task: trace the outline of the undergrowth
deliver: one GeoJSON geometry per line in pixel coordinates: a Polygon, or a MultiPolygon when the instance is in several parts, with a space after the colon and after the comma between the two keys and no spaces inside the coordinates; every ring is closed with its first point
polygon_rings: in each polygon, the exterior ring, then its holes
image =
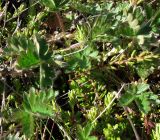
{"type": "Polygon", "coordinates": [[[78,1],[72,0],[45,0],[3,1],[0,1],[0,71],[0,99],[1,103],[0,122],[0,139],[10,140],[37,139],[45,140],[54,139],[59,140],[63,139],[92,140],[104,139],[109,140],[147,140],[151,139],[156,140],[160,140],[160,123],[159,119],[160,115],[160,51],[160,2],[157,0],[153,1],[149,0],[109,1],[105,1],[101,0],[97,1],[92,0],[86,1],[82,0],[78,1]]]}

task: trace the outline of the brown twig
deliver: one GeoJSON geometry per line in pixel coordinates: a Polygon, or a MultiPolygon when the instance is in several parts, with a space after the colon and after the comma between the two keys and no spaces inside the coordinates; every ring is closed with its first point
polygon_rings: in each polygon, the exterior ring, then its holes
{"type": "Polygon", "coordinates": [[[57,12],[55,13],[58,20],[58,22],[62,31],[62,32],[65,36],[65,29],[64,24],[59,12],[57,12]]]}

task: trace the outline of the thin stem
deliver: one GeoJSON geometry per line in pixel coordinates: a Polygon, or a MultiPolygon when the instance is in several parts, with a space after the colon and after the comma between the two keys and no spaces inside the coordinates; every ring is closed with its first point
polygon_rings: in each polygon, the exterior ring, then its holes
{"type": "Polygon", "coordinates": [[[15,130],[17,130],[15,129],[21,126],[19,123],[18,125],[17,125],[9,130],[3,135],[0,136],[0,140],[6,139],[6,138],[9,134],[15,130]]]}
{"type": "Polygon", "coordinates": [[[43,67],[41,63],[40,66],[40,80],[39,78],[40,82],[40,88],[42,91],[43,87],[43,67]]]}
{"type": "Polygon", "coordinates": [[[97,119],[98,119],[105,113],[107,109],[109,109],[115,100],[117,98],[118,98],[121,92],[125,85],[126,84],[123,84],[118,92],[112,100],[108,105],[96,118],[92,123],[95,123],[97,119]]]}
{"type": "MultiPolygon", "coordinates": [[[[4,85],[3,86],[2,100],[1,107],[1,114],[4,109],[5,107],[5,96],[6,86],[5,82],[6,84],[6,80],[7,79],[3,78],[4,85]]],[[[1,125],[0,129],[0,133],[2,136],[3,132],[3,125],[2,127],[3,119],[1,115],[0,118],[0,127],[1,125]]]]}
{"type": "MultiPolygon", "coordinates": [[[[45,124],[44,124],[42,120],[41,122],[44,126],[45,125],[45,132],[46,132],[48,132],[50,136],[53,140],[55,140],[53,136],[52,137],[52,132],[48,129],[46,125],[48,123],[45,124]]],[[[41,134],[41,139],[44,140],[45,140],[43,136],[45,135],[43,134],[44,132],[42,133],[41,134]]],[[[48,120],[46,121],[48,122],[48,120]]],[[[41,125],[41,127],[42,127],[42,126],[41,125]]],[[[41,129],[41,128],[40,127],[40,129],[41,129]]]]}
{"type": "Polygon", "coordinates": [[[63,126],[58,123],[57,124],[60,130],[64,133],[64,138],[65,136],[68,140],[72,140],[67,131],[65,130],[63,126]]]}
{"type": "Polygon", "coordinates": [[[42,140],[45,139],[45,133],[46,131],[49,118],[48,118],[46,122],[45,127],[43,131],[42,138],[42,140]]]}
{"type": "MultiPolygon", "coordinates": [[[[40,2],[38,1],[34,3],[30,6],[31,7],[26,8],[19,13],[19,15],[26,11],[30,8],[34,6],[40,2]]],[[[7,20],[6,20],[5,24],[6,23],[12,20],[13,19],[17,18],[17,14],[16,16],[14,16],[11,18],[7,20]]]]}
{"type": "Polygon", "coordinates": [[[136,139],[136,140],[140,140],[140,138],[137,131],[136,130],[136,129],[130,117],[126,107],[123,106],[123,108],[125,111],[127,115],[127,117],[130,123],[135,135],[136,139]]]}

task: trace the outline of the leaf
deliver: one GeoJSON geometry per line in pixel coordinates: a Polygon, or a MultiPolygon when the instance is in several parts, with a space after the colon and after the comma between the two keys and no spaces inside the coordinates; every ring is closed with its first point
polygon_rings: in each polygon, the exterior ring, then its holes
{"type": "Polygon", "coordinates": [[[132,94],[124,94],[124,96],[123,94],[119,100],[121,105],[123,106],[127,106],[135,100],[136,96],[132,94]]]}
{"type": "Polygon", "coordinates": [[[55,0],[55,2],[58,8],[59,7],[60,8],[65,5],[70,1],[68,0],[55,0]]]}
{"type": "MultiPolygon", "coordinates": [[[[31,108],[30,101],[28,100],[27,95],[24,95],[24,97],[23,97],[23,102],[22,104],[25,111],[31,111],[33,109],[31,108]]],[[[32,103],[35,103],[33,102],[33,99],[31,100],[32,103]]],[[[33,98],[33,97],[32,98],[33,98]]]]}
{"type": "Polygon", "coordinates": [[[138,63],[136,66],[136,70],[138,74],[141,78],[145,79],[152,73],[153,73],[154,70],[157,64],[156,63],[158,62],[154,61],[145,61],[138,63]]]}
{"type": "Polygon", "coordinates": [[[157,23],[160,17],[160,10],[159,8],[156,12],[155,14],[154,12],[154,16],[152,16],[151,20],[150,18],[151,22],[151,25],[153,25],[157,23]]]}
{"type": "MultiPolygon", "coordinates": [[[[54,111],[53,110],[52,103],[51,105],[50,101],[55,98],[55,95],[50,96],[52,95],[47,96],[49,95],[48,94],[43,92],[38,93],[34,92],[29,91],[31,92],[30,93],[25,95],[26,96],[24,96],[23,107],[26,112],[30,112],[32,114],[37,114],[43,116],[41,117],[53,116],[54,111]]],[[[53,92],[51,93],[53,94],[53,92]]]]}
{"type": "Polygon", "coordinates": [[[91,67],[91,62],[89,57],[84,55],[80,53],[78,53],[71,58],[70,59],[68,62],[68,66],[69,70],[73,70],[79,68],[83,69],[87,69],[87,68],[91,67]]]}
{"type": "Polygon", "coordinates": [[[124,106],[128,106],[130,104],[136,99],[140,97],[144,94],[145,91],[149,89],[149,85],[144,83],[139,83],[137,84],[133,84],[128,87],[125,91],[125,94],[121,96],[121,98],[119,100],[121,105],[124,106]]]}
{"type": "Polygon", "coordinates": [[[159,106],[160,103],[160,99],[157,97],[159,96],[152,93],[150,93],[150,98],[148,98],[152,101],[153,101],[154,104],[158,104],[159,106]]]}
{"type": "Polygon", "coordinates": [[[118,34],[122,34],[124,36],[133,36],[134,34],[134,32],[132,28],[128,26],[127,25],[124,29],[123,27],[124,25],[118,30],[118,34]]]}
{"type": "Polygon", "coordinates": [[[34,67],[39,66],[42,61],[49,61],[51,58],[52,53],[48,51],[50,50],[49,49],[44,39],[39,39],[41,38],[34,37],[34,42],[26,37],[23,36],[19,38],[18,37],[14,37],[9,41],[10,45],[11,46],[10,51],[16,51],[17,55],[19,55],[17,59],[18,65],[19,68],[24,69],[28,69],[34,67]]]}
{"type": "Polygon", "coordinates": [[[45,95],[45,102],[48,102],[54,100],[52,99],[56,99],[54,98],[58,95],[58,91],[55,91],[51,88],[47,90],[46,93],[41,93],[45,95]]]}
{"type": "Polygon", "coordinates": [[[90,136],[90,134],[93,128],[93,125],[89,123],[83,128],[79,125],[78,128],[78,133],[77,134],[78,140],[96,140],[98,139],[94,136],[90,136]]]}
{"type": "Polygon", "coordinates": [[[96,59],[97,57],[98,59],[98,53],[100,52],[96,51],[94,51],[90,54],[89,55],[89,56],[96,59]]]}
{"type": "Polygon", "coordinates": [[[19,55],[17,62],[18,60],[18,68],[24,69],[28,69],[32,67],[38,66],[40,62],[40,59],[39,61],[38,57],[34,52],[28,51],[27,53],[25,52],[21,52],[20,55],[20,57],[19,55]]]}
{"type": "Polygon", "coordinates": [[[49,48],[45,40],[41,38],[37,37],[34,37],[34,43],[36,47],[37,51],[36,50],[39,59],[45,61],[49,60],[51,58],[52,54],[53,53],[49,52],[49,48]]]}
{"type": "Polygon", "coordinates": [[[140,94],[149,89],[149,85],[144,83],[139,83],[137,86],[137,94],[140,94]]]}
{"type": "Polygon", "coordinates": [[[89,136],[92,130],[92,124],[87,124],[84,129],[84,134],[87,138],[89,136]]]}
{"type": "Polygon", "coordinates": [[[91,136],[86,139],[88,140],[96,140],[98,139],[94,136],[91,136]]]}
{"type": "Polygon", "coordinates": [[[14,36],[9,39],[8,42],[9,47],[8,47],[4,50],[8,53],[7,54],[11,53],[9,54],[14,55],[16,56],[20,54],[22,52],[26,51],[28,49],[31,51],[33,51],[35,47],[32,41],[28,38],[22,35],[20,37],[18,36],[14,36]]]}
{"type": "Polygon", "coordinates": [[[137,35],[145,35],[149,34],[152,29],[150,25],[151,22],[147,21],[149,22],[143,23],[140,27],[140,28],[137,33],[137,35]]]}
{"type": "Polygon", "coordinates": [[[27,112],[20,110],[22,111],[20,111],[15,114],[16,118],[16,119],[20,120],[21,124],[22,124],[23,132],[28,138],[31,138],[33,136],[34,132],[35,125],[34,124],[34,119],[32,115],[27,112]]]}
{"type": "Polygon", "coordinates": [[[137,92],[137,85],[133,83],[134,84],[129,85],[125,90],[127,94],[131,94],[135,95],[137,92]]]}
{"type": "Polygon", "coordinates": [[[63,7],[63,6],[69,2],[69,0],[40,0],[43,5],[47,7],[52,11],[54,11],[58,10],[63,7]]]}
{"type": "Polygon", "coordinates": [[[34,133],[34,119],[32,115],[24,112],[21,114],[23,118],[22,121],[21,119],[23,127],[23,131],[26,136],[30,138],[34,133]]]}
{"type": "Polygon", "coordinates": [[[150,19],[151,18],[153,14],[153,10],[151,5],[146,3],[145,5],[144,3],[144,8],[146,15],[147,19],[150,19]]]}
{"type": "Polygon", "coordinates": [[[55,9],[56,11],[56,7],[57,8],[55,3],[54,0],[40,0],[41,3],[45,6],[49,8],[49,9],[54,11],[55,9]]]}
{"type": "Polygon", "coordinates": [[[141,112],[145,113],[143,114],[148,114],[151,109],[149,99],[149,95],[150,93],[145,92],[139,96],[138,97],[136,100],[136,102],[141,112]]]}

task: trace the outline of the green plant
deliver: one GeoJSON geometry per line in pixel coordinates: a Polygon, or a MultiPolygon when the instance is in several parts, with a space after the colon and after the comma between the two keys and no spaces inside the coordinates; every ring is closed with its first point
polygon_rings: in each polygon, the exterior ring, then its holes
{"type": "Polygon", "coordinates": [[[160,99],[159,98],[159,65],[160,59],[159,38],[160,34],[159,30],[160,20],[159,1],[125,1],[123,2],[114,0],[105,2],[101,0],[97,1],[53,0],[40,0],[38,1],[30,1],[28,7],[22,4],[15,11],[13,15],[6,11],[5,7],[0,7],[0,40],[0,99],[1,103],[0,122],[0,131],[2,139],[72,139],[86,140],[107,139],[113,140],[118,139],[148,139],[146,138],[158,139],[159,133],[159,119],[158,121],[160,99]]]}
{"type": "Polygon", "coordinates": [[[155,129],[155,130],[152,131],[152,137],[154,140],[159,139],[160,139],[159,137],[160,135],[160,126],[157,122],[155,129]]]}
{"type": "Polygon", "coordinates": [[[45,118],[49,117],[54,118],[55,116],[55,110],[54,112],[53,107],[52,100],[55,100],[56,93],[54,93],[51,89],[46,92],[46,93],[42,91],[43,92],[36,93],[36,91],[33,87],[32,89],[30,89],[29,93],[24,95],[24,98],[22,104],[22,108],[18,110],[15,114],[15,118],[20,121],[23,127],[23,131],[26,136],[30,138],[31,137],[33,136],[35,129],[35,123],[36,119],[34,118],[45,118]]]}
{"type": "Polygon", "coordinates": [[[158,96],[153,94],[153,92],[146,91],[149,90],[149,86],[148,84],[140,83],[136,83],[138,84],[133,84],[129,86],[126,90],[125,94],[123,95],[122,96],[119,101],[122,106],[126,106],[130,105],[133,101],[135,101],[140,111],[141,111],[146,114],[151,110],[151,104],[150,106],[151,101],[156,102],[154,103],[159,103],[159,101],[158,96]]]}
{"type": "Polygon", "coordinates": [[[97,138],[93,136],[90,136],[91,130],[92,132],[92,125],[91,124],[87,124],[83,129],[81,126],[78,126],[78,131],[77,136],[79,140],[96,140],[97,138]]]}

